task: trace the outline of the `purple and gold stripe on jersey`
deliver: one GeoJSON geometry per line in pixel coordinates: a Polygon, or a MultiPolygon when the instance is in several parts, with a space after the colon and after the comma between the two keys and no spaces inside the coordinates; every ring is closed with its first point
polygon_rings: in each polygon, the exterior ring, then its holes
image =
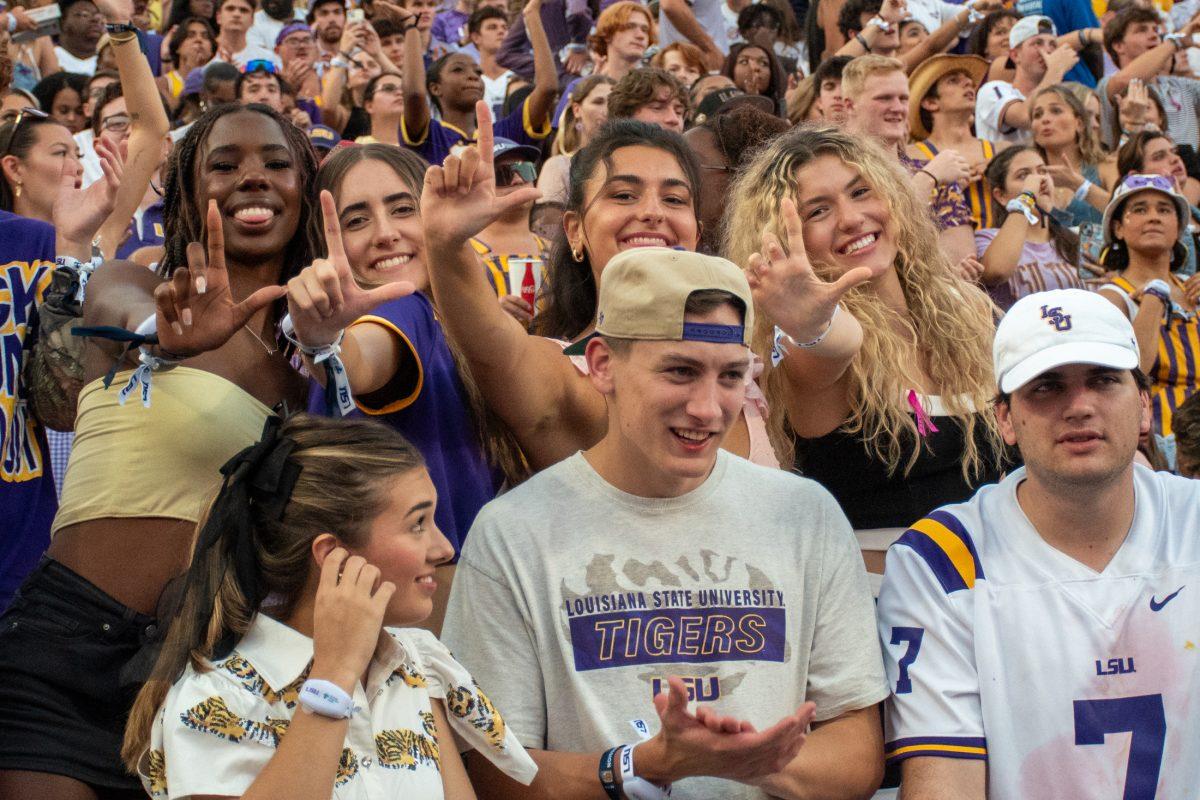
{"type": "Polygon", "coordinates": [[[974,587],[976,581],[985,577],[974,543],[963,525],[952,514],[938,509],[925,518],[913,524],[896,542],[894,546],[908,546],[921,556],[947,594],[974,587]]]}
{"type": "Polygon", "coordinates": [[[907,758],[923,756],[966,759],[987,760],[986,738],[969,737],[911,737],[892,741],[885,745],[885,755],[889,764],[896,763],[907,758]]]}

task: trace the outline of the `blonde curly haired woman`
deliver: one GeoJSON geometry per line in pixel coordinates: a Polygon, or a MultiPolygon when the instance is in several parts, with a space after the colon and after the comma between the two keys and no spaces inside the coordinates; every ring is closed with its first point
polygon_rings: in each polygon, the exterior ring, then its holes
{"type": "Polygon", "coordinates": [[[936,506],[968,498],[977,486],[998,478],[1003,447],[989,405],[994,384],[991,365],[992,307],[983,292],[960,278],[937,244],[937,232],[893,159],[874,143],[829,127],[800,127],[787,132],[761,151],[735,182],[725,220],[725,254],[746,267],[760,315],[755,347],[769,363],[763,384],[773,411],[767,425],[781,463],[793,463],[832,492],[857,530],[870,572],[881,572],[883,551],[907,526],[936,506]],[[755,226],[732,224],[739,220],[763,221],[755,226]]]}

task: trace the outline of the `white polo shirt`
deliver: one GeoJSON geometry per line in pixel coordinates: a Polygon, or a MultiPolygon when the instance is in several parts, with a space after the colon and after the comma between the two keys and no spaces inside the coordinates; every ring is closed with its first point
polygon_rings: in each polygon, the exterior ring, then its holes
{"type": "MultiPolygon", "coordinates": [[[[150,747],[138,765],[144,788],[155,798],[181,798],[195,795],[242,796],[274,755],[297,709],[297,697],[313,661],[313,640],[260,612],[231,655],[199,673],[190,665],[170,690],[152,730],[150,747]]],[[[432,800],[444,797],[439,750],[430,699],[444,699],[449,723],[462,749],[477,749],[503,771],[527,786],[538,769],[471,675],[430,632],[414,629],[388,629],[392,641],[383,643],[370,664],[366,688],[359,682],[353,693],[354,705],[363,710],[352,716],[334,783],[333,800],[365,800],[369,797],[417,798],[432,800]]]]}

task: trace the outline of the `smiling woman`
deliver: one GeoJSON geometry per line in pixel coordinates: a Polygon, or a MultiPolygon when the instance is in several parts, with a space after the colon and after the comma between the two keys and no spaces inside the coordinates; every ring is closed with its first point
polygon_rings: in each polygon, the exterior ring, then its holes
{"type": "MultiPolygon", "coordinates": [[[[427,165],[418,155],[390,145],[369,144],[335,152],[322,166],[319,177],[329,259],[318,259],[289,283],[288,303],[297,338],[308,348],[341,339],[344,365],[356,405],[350,416],[376,418],[399,431],[421,451],[440,499],[434,519],[457,555],[478,512],[506,482],[512,484],[524,476],[520,456],[510,439],[486,413],[469,372],[460,368],[453,346],[443,331],[429,283],[419,195],[427,165]]],[[[440,592],[428,624],[437,631],[454,569],[449,564],[439,571],[440,592]]],[[[325,411],[325,371],[309,361],[310,372],[321,380],[310,389],[309,409],[325,411]]]]}
{"type": "Polygon", "coordinates": [[[155,615],[164,586],[186,568],[196,527],[228,458],[254,441],[272,407],[301,408],[307,383],[292,367],[277,335],[279,284],[312,260],[318,236],[309,198],[315,194],[315,160],[303,134],[268,108],[227,106],[212,110],[194,125],[172,156],[165,183],[165,254],[158,275],[135,263],[116,261],[104,264],[86,286],[85,326],[158,332],[158,347],[146,341],[138,362],[123,344],[92,338],[83,353],[84,388],[79,394],[75,444],[46,558],[23,588],[26,626],[0,650],[3,721],[4,747],[9,766],[22,758],[67,778],[0,770],[0,796],[53,796],[45,781],[73,781],[108,790],[139,791],[117,757],[122,727],[135,688],[149,665],[134,658],[155,632],[155,615]],[[150,394],[151,364],[183,363],[154,377],[150,394]],[[38,669],[21,665],[22,654],[36,653],[38,669]],[[141,402],[122,402],[141,383],[141,402]],[[58,628],[37,622],[46,618],[62,619],[58,628]],[[41,698],[35,710],[27,698],[41,698]]]}
{"type": "MultiPolygon", "coordinates": [[[[500,308],[468,240],[511,205],[529,201],[534,190],[525,188],[498,197],[492,184],[492,163],[476,164],[481,178],[486,172],[488,183],[469,197],[432,198],[437,210],[431,210],[431,181],[427,179],[423,204],[426,241],[443,255],[431,264],[431,281],[448,334],[460,345],[486,403],[512,431],[531,467],[537,471],[597,442],[606,431],[606,404],[581,368],[561,353],[567,342],[591,333],[597,311],[597,293],[605,266],[617,253],[644,245],[695,250],[698,242],[698,169],[690,150],[679,135],[629,119],[611,122],[572,159],[564,228],[551,253],[545,294],[533,326],[541,336],[531,336],[500,308]]],[[[722,445],[733,452],[776,467],[765,433],[759,405],[748,400],[722,445]]],[[[491,139],[480,136],[480,153],[491,153],[491,139]]],[[[446,169],[434,167],[430,177],[446,169]]]]}
{"type": "Polygon", "coordinates": [[[1000,439],[988,405],[992,391],[990,303],[977,288],[958,279],[938,246],[933,224],[880,146],[832,128],[801,128],[783,135],[759,153],[735,184],[726,217],[725,255],[750,269],[760,319],[755,348],[760,353],[782,352],[776,369],[768,368],[765,390],[771,405],[786,412],[770,417],[772,443],[783,456],[830,489],[857,529],[902,527],[939,504],[962,500],[999,474],[1000,439]],[[824,302],[825,314],[814,328],[809,308],[824,302]],[[764,220],[762,232],[729,220],[764,220]]]}

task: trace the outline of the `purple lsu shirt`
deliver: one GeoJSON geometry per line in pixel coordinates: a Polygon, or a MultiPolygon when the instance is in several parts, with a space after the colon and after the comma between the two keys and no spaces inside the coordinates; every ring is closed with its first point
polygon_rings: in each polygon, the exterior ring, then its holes
{"type": "Polygon", "coordinates": [[[36,310],[52,277],[55,254],[55,231],[51,225],[0,210],[0,353],[3,359],[0,368],[0,508],[0,610],[6,608],[18,586],[35,565],[48,544],[50,526],[57,509],[57,502],[44,430],[28,410],[26,391],[21,383],[22,366],[36,329],[36,310]]]}

